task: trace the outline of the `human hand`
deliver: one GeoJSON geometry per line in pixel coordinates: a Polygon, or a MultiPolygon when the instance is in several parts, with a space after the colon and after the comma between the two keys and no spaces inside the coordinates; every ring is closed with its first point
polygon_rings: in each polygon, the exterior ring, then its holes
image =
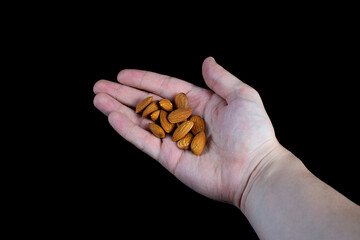
{"type": "Polygon", "coordinates": [[[252,88],[244,83],[217,64],[213,58],[209,57],[204,61],[202,70],[204,79],[207,85],[211,90],[204,89],[179,79],[151,72],[136,70],[123,70],[118,75],[118,83],[102,80],[98,81],[94,87],[95,96],[94,105],[107,116],[112,127],[124,138],[156,160],[185,184],[200,193],[213,199],[228,202],[240,207],[242,196],[252,174],[257,168],[268,161],[267,156],[280,146],[277,140],[271,123],[258,93],[252,88]],[[149,119],[143,119],[132,110],[143,99],[149,96],[154,96],[153,100],[158,100],[164,98],[173,99],[178,92],[185,92],[189,100],[189,108],[193,109],[193,114],[205,118],[207,142],[203,153],[199,156],[194,155],[191,151],[185,151],[178,148],[169,135],[162,139],[157,138],[148,131],[149,119]]]}

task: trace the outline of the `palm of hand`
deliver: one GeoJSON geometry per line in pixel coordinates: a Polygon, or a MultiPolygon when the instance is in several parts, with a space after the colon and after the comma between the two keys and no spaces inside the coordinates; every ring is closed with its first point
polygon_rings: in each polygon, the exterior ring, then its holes
{"type": "MultiPolygon", "coordinates": [[[[194,112],[204,117],[206,124],[207,145],[202,155],[198,157],[188,152],[183,152],[178,159],[173,159],[175,167],[173,170],[174,175],[191,187],[206,196],[219,200],[233,202],[239,201],[237,200],[240,189],[243,189],[251,172],[261,159],[261,155],[266,154],[262,152],[262,147],[275,140],[275,137],[271,123],[264,109],[260,98],[254,90],[246,87],[241,95],[247,95],[249,98],[240,98],[233,101],[228,104],[225,100],[213,92],[203,89],[193,95],[191,91],[188,95],[189,102],[195,102],[194,112]],[[199,98],[199,102],[195,101],[199,98]]],[[[172,157],[164,155],[167,159],[172,157]]]]}
{"type": "Polygon", "coordinates": [[[205,81],[215,92],[200,88],[180,80],[157,74],[151,73],[145,78],[146,73],[138,70],[131,70],[118,75],[119,81],[134,87],[141,88],[156,93],[158,98],[170,98],[179,92],[186,92],[189,100],[189,107],[193,109],[193,114],[204,117],[206,125],[207,144],[202,155],[197,156],[188,151],[179,150],[169,135],[161,140],[153,136],[144,129],[149,121],[133,115],[125,105],[134,106],[138,99],[144,98],[145,92],[122,85],[109,82],[101,81],[95,85],[94,90],[97,95],[93,103],[109,117],[110,124],[126,139],[157,160],[185,184],[204,195],[214,199],[230,202],[237,204],[252,172],[256,166],[267,153],[276,140],[272,126],[263,106],[260,98],[255,90],[246,85],[219,66],[211,59],[206,59],[203,68],[205,81]],[[132,95],[133,101],[125,96],[117,95],[121,89],[132,95]],[[150,77],[153,82],[158,81],[160,86],[155,89],[146,83],[150,81],[150,77]],[[228,84],[224,86],[218,83],[219,79],[228,84]]]}

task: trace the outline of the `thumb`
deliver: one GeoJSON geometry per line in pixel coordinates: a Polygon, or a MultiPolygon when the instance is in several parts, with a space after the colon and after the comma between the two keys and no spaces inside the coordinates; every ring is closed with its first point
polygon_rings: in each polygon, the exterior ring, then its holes
{"type": "Polygon", "coordinates": [[[227,101],[227,103],[231,102],[234,98],[238,89],[245,85],[245,84],[236,77],[226,70],[223,67],[216,63],[215,59],[213,57],[209,57],[204,60],[202,67],[202,72],[205,82],[209,88],[213,90],[217,94],[223,98],[227,101]]]}

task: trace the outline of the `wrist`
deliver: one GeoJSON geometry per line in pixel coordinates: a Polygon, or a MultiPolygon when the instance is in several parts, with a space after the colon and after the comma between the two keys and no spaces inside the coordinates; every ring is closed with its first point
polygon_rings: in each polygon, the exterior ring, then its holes
{"type": "Polygon", "coordinates": [[[261,160],[257,166],[256,166],[251,174],[238,202],[237,206],[246,216],[246,209],[252,207],[253,203],[252,199],[257,198],[259,194],[262,194],[267,186],[273,181],[275,176],[285,169],[289,164],[291,165],[296,162],[301,162],[292,153],[278,143],[278,144],[271,149],[261,160]]]}

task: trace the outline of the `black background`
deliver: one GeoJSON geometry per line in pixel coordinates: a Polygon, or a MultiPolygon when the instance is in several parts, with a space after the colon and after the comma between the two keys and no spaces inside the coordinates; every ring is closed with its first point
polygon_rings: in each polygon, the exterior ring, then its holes
{"type": "MultiPolygon", "coordinates": [[[[233,206],[208,199],[189,189],[153,160],[120,137],[109,125],[106,117],[93,106],[93,86],[99,78],[115,81],[118,71],[128,68],[143,69],[177,77],[206,88],[201,75],[201,64],[206,57],[213,56],[221,65],[240,79],[258,90],[274,126],[276,134],[280,142],[302,160],[311,172],[359,205],[357,162],[359,128],[357,91],[358,67],[355,62],[359,54],[353,29],[347,20],[339,23],[338,19],[320,18],[305,23],[304,17],[296,19],[284,18],[269,22],[267,18],[257,23],[255,17],[245,22],[235,17],[224,23],[209,21],[210,15],[195,22],[184,22],[184,16],[159,15],[156,21],[133,22],[137,15],[123,16],[107,19],[101,14],[102,22],[93,19],[81,18],[71,24],[54,23],[44,40],[49,51],[43,55],[53,79],[61,91],[60,97],[56,102],[61,109],[56,116],[60,123],[47,129],[52,135],[59,136],[56,143],[49,139],[51,154],[45,154],[48,161],[39,163],[42,169],[37,188],[32,194],[42,212],[41,216],[47,227],[60,234],[73,229],[77,235],[113,234],[117,236],[146,234],[150,237],[199,236],[207,237],[221,234],[225,238],[245,235],[247,240],[258,238],[242,213],[233,206]],[[180,21],[165,24],[170,17],[180,21]],[[37,193],[47,196],[39,199],[37,193]]],[[[148,19],[155,16],[148,14],[148,19]]]]}

